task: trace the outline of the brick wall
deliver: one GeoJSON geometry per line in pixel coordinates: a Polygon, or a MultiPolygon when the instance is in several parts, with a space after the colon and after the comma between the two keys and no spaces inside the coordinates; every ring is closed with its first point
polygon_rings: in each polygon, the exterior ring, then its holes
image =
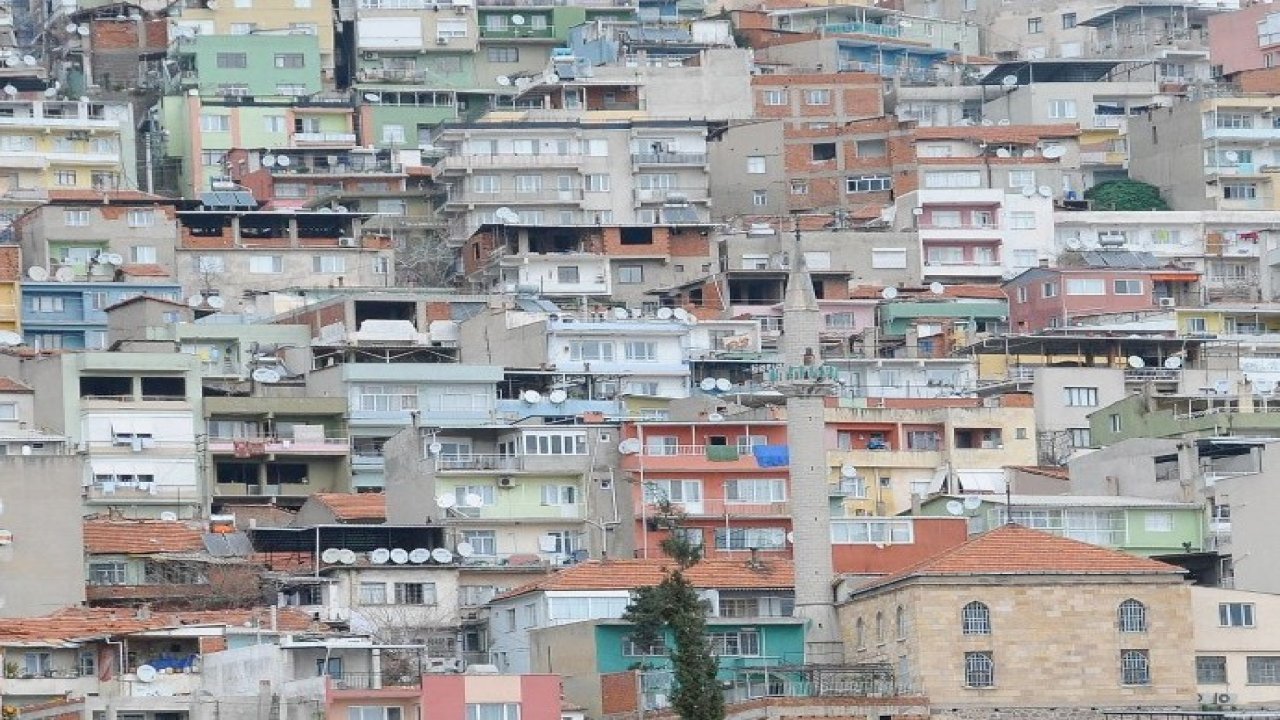
{"type": "Polygon", "coordinates": [[[637,677],[634,671],[623,672],[601,675],[601,695],[602,703],[601,707],[604,714],[633,713],[637,711],[637,677]]]}
{"type": "Polygon", "coordinates": [[[624,244],[622,237],[624,228],[614,227],[604,227],[603,252],[611,256],[624,256],[633,255],[650,256],[654,255],[671,256],[670,232],[666,226],[654,226],[651,230],[651,242],[644,244],[624,244]]]}
{"type": "Polygon", "coordinates": [[[20,280],[22,275],[20,246],[16,245],[0,245],[0,282],[15,282],[20,280]]]}

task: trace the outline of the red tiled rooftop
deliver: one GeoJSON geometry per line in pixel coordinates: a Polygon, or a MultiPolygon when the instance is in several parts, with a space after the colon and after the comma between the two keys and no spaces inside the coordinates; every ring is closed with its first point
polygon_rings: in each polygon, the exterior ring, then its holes
{"type": "Polygon", "coordinates": [[[1076,124],[1056,124],[988,126],[936,126],[916,128],[913,134],[916,140],[961,140],[1002,144],[1032,144],[1041,139],[1050,138],[1076,137],[1080,135],[1080,129],[1076,124]]]}
{"type": "Polygon", "coordinates": [[[151,202],[171,204],[173,200],[169,198],[140,191],[130,190],[104,191],[88,189],[65,189],[63,190],[48,190],[48,197],[51,202],[101,202],[105,201],[134,202],[151,202]]]}
{"type": "MultiPolygon", "coordinates": [[[[46,616],[9,619],[0,624],[0,645],[49,644],[89,640],[192,625],[223,625],[231,627],[257,626],[266,629],[272,626],[271,610],[267,608],[177,612],[151,612],[149,617],[140,620],[136,611],[129,609],[103,608],[67,608],[46,616]]],[[[306,613],[291,608],[279,608],[276,613],[275,624],[278,631],[293,632],[311,629],[312,618],[306,613]]]]}
{"type": "Polygon", "coordinates": [[[1007,524],[978,536],[962,544],[897,573],[892,574],[854,590],[855,594],[912,578],[947,576],[1021,575],[1180,575],[1187,572],[1182,568],[1147,558],[1042,532],[1014,524],[1007,524]]]}
{"type": "Polygon", "coordinates": [[[19,381],[7,376],[0,376],[0,393],[32,393],[33,389],[19,381]]]}
{"type": "Polygon", "coordinates": [[[84,523],[84,546],[87,554],[138,554],[200,552],[205,549],[200,530],[185,523],[176,521],[140,520],[125,521],[107,520],[89,520],[84,523]]]}
{"type": "Polygon", "coordinates": [[[385,496],[381,493],[318,493],[311,496],[317,501],[329,509],[337,520],[346,522],[365,521],[386,522],[386,509],[385,496]]]}
{"type": "Polygon", "coordinates": [[[124,275],[138,277],[167,277],[172,274],[163,267],[157,264],[125,264],[121,266],[121,271],[124,275]]]}
{"type": "Polygon", "coordinates": [[[1055,479],[1066,480],[1070,479],[1069,473],[1065,468],[1057,467],[1033,466],[1007,466],[1012,470],[1025,473],[1039,475],[1055,479]]]}
{"type": "MultiPolygon", "coordinates": [[[[511,597],[541,590],[627,590],[661,583],[667,569],[677,567],[669,558],[649,559],[590,560],[570,567],[505,593],[500,597],[511,597]]],[[[747,560],[704,560],[686,571],[685,576],[696,588],[719,589],[771,589],[792,588],[794,584],[794,569],[790,559],[770,559],[763,560],[753,569],[747,560]]]]}

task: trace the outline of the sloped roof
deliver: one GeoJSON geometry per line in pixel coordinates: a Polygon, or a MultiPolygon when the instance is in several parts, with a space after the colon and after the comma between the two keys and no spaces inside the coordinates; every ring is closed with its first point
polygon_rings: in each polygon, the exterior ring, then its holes
{"type": "Polygon", "coordinates": [[[0,376],[0,393],[33,393],[32,388],[21,382],[10,377],[4,376],[0,376]]]}
{"type": "Polygon", "coordinates": [[[1044,124],[1038,125],[973,126],[936,126],[915,128],[914,135],[916,140],[964,140],[997,144],[1033,144],[1040,139],[1049,138],[1076,137],[1081,133],[1079,127],[1074,124],[1044,124]]]}
{"type": "Polygon", "coordinates": [[[337,520],[346,522],[357,521],[377,521],[382,522],[386,520],[386,510],[385,495],[381,493],[318,493],[311,496],[317,501],[329,509],[337,520]]]}
{"type": "Polygon", "coordinates": [[[161,196],[133,190],[122,190],[106,191],[87,189],[64,189],[60,190],[48,190],[48,197],[51,202],[101,202],[105,201],[132,202],[151,202],[169,204],[173,204],[174,200],[161,196]]]}
{"type": "Polygon", "coordinates": [[[1055,479],[1066,480],[1070,479],[1069,472],[1064,468],[1048,466],[1005,466],[1009,469],[1019,472],[1038,475],[1055,479]]]}
{"type": "MultiPolygon", "coordinates": [[[[945,285],[941,298],[986,299],[1006,301],[1009,300],[1000,287],[983,285],[945,285]]],[[[882,293],[885,287],[876,285],[860,285],[850,288],[850,299],[868,299],[883,300],[882,293]]],[[[898,300],[910,299],[935,300],[939,298],[926,287],[921,288],[899,288],[898,300]]]]}
{"type": "MultiPolygon", "coordinates": [[[[628,590],[661,583],[667,569],[677,567],[669,558],[647,559],[592,560],[580,563],[503,594],[501,598],[512,597],[538,591],[557,590],[628,590]]],[[[685,576],[693,586],[702,589],[789,589],[794,587],[794,567],[789,559],[770,559],[760,561],[754,568],[747,560],[704,560],[685,572],[685,576]]]]}
{"type": "Polygon", "coordinates": [[[121,271],[124,275],[136,277],[170,277],[172,273],[159,264],[140,264],[133,263],[121,265],[121,271]]]}
{"type": "Polygon", "coordinates": [[[1006,524],[904,570],[884,577],[854,590],[854,595],[912,578],[949,576],[954,577],[996,575],[1182,575],[1186,570],[1169,564],[1011,524],[1006,524]]]}
{"type": "MultiPolygon", "coordinates": [[[[134,610],[110,608],[67,608],[45,616],[8,619],[0,625],[0,645],[41,644],[69,643],[193,625],[257,626],[263,628],[271,628],[271,612],[269,608],[178,612],[152,612],[149,617],[140,619],[134,610]]],[[[275,625],[277,630],[288,632],[305,631],[311,627],[312,619],[307,613],[288,608],[279,608],[276,614],[275,625]]]]}
{"type": "Polygon", "coordinates": [[[84,547],[87,554],[142,554],[196,552],[203,552],[205,547],[200,529],[179,521],[143,520],[120,521],[116,520],[89,520],[84,522],[84,547]]]}

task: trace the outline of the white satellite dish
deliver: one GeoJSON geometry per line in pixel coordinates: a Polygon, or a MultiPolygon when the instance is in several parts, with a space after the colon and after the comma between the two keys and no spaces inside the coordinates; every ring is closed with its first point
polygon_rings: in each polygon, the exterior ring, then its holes
{"type": "Polygon", "coordinates": [[[1001,86],[1009,87],[1017,85],[1019,80],[1017,75],[1010,74],[1002,77],[1001,82],[1001,86]]]}
{"type": "Polygon", "coordinates": [[[408,563],[410,559],[410,552],[402,548],[395,548],[390,551],[390,559],[392,563],[400,565],[408,563]]]}
{"type": "Polygon", "coordinates": [[[22,57],[23,64],[34,67],[38,62],[35,56],[28,54],[22,57]]]}
{"type": "Polygon", "coordinates": [[[1084,246],[1083,241],[1077,237],[1070,237],[1065,242],[1066,247],[1071,250],[1079,250],[1084,246]]]}
{"type": "Polygon", "coordinates": [[[840,470],[842,478],[854,478],[858,477],[857,469],[852,463],[846,463],[841,466],[841,470],[840,470]]]}
{"type": "Polygon", "coordinates": [[[716,378],[708,377],[702,379],[699,383],[700,389],[706,392],[714,391],[717,383],[716,378]]]}
{"type": "Polygon", "coordinates": [[[980,121],[980,125],[986,127],[990,127],[994,125],[993,121],[988,119],[984,119],[980,121]]]}
{"type": "Polygon", "coordinates": [[[262,156],[261,161],[262,165],[268,167],[272,167],[276,165],[277,159],[274,155],[268,154],[262,156]]]}
{"type": "Polygon", "coordinates": [[[707,417],[708,421],[715,423],[724,422],[724,416],[720,413],[710,413],[707,417]]]}
{"type": "Polygon", "coordinates": [[[57,89],[53,87],[47,87],[43,93],[46,98],[51,98],[57,95],[57,89]]]}
{"type": "Polygon", "coordinates": [[[346,565],[353,565],[356,561],[356,553],[350,549],[344,548],[339,550],[339,563],[346,565]]]}
{"type": "Polygon", "coordinates": [[[1004,148],[998,148],[996,151],[996,156],[1000,158],[1011,158],[1011,153],[1008,149],[1004,148]]]}
{"type": "Polygon", "coordinates": [[[70,23],[65,26],[65,31],[68,33],[73,33],[77,32],[79,26],[74,23],[70,23]]]}
{"type": "Polygon", "coordinates": [[[732,389],[732,382],[727,378],[717,378],[715,382],[716,384],[716,389],[721,392],[727,392],[732,389]]]}
{"type": "Polygon", "coordinates": [[[430,551],[425,548],[414,548],[408,555],[409,561],[415,564],[421,564],[427,562],[430,558],[430,551]]]}
{"type": "Polygon", "coordinates": [[[520,219],[519,214],[510,208],[505,206],[504,206],[497,209],[494,213],[495,218],[502,223],[509,224],[518,223],[520,219]]]}
{"type": "Polygon", "coordinates": [[[536,404],[542,401],[542,394],[536,390],[526,390],[521,393],[521,400],[528,404],[536,404]]]}
{"type": "Polygon", "coordinates": [[[363,96],[364,99],[369,102],[381,102],[381,96],[375,93],[365,93],[363,96]]]}
{"type": "Polygon", "coordinates": [[[456,505],[456,497],[451,494],[442,494],[436,497],[436,505],[441,508],[446,510],[452,508],[456,505]]]}
{"type": "Polygon", "coordinates": [[[507,87],[512,85],[512,79],[508,76],[504,75],[500,75],[495,78],[495,82],[500,86],[507,87]]]}
{"type": "Polygon", "coordinates": [[[555,84],[560,82],[561,78],[557,73],[551,72],[544,75],[544,81],[548,84],[555,84]]]}
{"type": "Polygon", "coordinates": [[[1140,369],[1146,366],[1145,360],[1139,356],[1134,355],[1127,358],[1127,363],[1130,368],[1136,369],[1140,369]]]}
{"type": "Polygon", "coordinates": [[[370,563],[379,565],[386,564],[390,558],[390,551],[386,548],[377,548],[369,553],[370,563]]]}
{"type": "Polygon", "coordinates": [[[62,267],[55,272],[54,277],[57,281],[65,283],[73,281],[75,277],[75,274],[73,269],[69,267],[62,267]]]}
{"type": "Polygon", "coordinates": [[[894,287],[890,286],[884,288],[881,292],[881,297],[886,300],[891,300],[895,299],[898,295],[898,290],[894,287]]]}
{"type": "Polygon", "coordinates": [[[5,65],[9,67],[13,67],[17,65],[20,61],[17,57],[13,56],[7,56],[4,61],[5,65]]]}
{"type": "Polygon", "coordinates": [[[158,672],[156,668],[145,663],[144,665],[138,666],[135,672],[137,678],[140,682],[147,683],[153,682],[158,677],[158,672]]]}
{"type": "Polygon", "coordinates": [[[14,96],[18,94],[18,90],[14,85],[9,84],[4,86],[3,91],[6,95],[14,96]]]}
{"type": "Polygon", "coordinates": [[[225,298],[218,295],[212,295],[207,298],[207,303],[210,308],[217,310],[224,308],[226,303],[225,298]]]}
{"type": "Polygon", "coordinates": [[[478,508],[484,506],[484,499],[481,495],[474,493],[467,493],[464,498],[464,506],[471,508],[478,508]]]}
{"type": "Polygon", "coordinates": [[[660,307],[656,313],[657,318],[663,320],[671,320],[674,316],[673,309],[668,307],[660,307]]]}
{"type": "Polygon", "coordinates": [[[940,282],[935,281],[929,284],[929,290],[932,294],[936,295],[940,295],[944,294],[945,290],[945,286],[940,282]]]}
{"type": "Polygon", "coordinates": [[[255,382],[266,384],[276,384],[282,379],[279,371],[273,368],[267,367],[259,367],[252,372],[251,377],[255,382]]]}
{"type": "Polygon", "coordinates": [[[1031,158],[1036,156],[1035,150],[1031,149],[1024,149],[1021,154],[1023,158],[1031,158]]]}
{"type": "Polygon", "coordinates": [[[520,26],[524,25],[527,22],[525,17],[520,14],[513,14],[510,18],[510,20],[513,25],[520,26]]]}
{"type": "Polygon", "coordinates": [[[1021,192],[1023,196],[1028,198],[1033,197],[1036,193],[1036,187],[1032,185],[1026,185],[1022,188],[1021,192]]]}
{"type": "Polygon", "coordinates": [[[693,317],[688,311],[683,308],[675,308],[672,312],[675,319],[681,322],[689,322],[693,317]]]}
{"type": "Polygon", "coordinates": [[[1008,119],[999,119],[996,124],[999,126],[1009,126],[1012,122],[1008,119]]]}
{"type": "Polygon", "coordinates": [[[474,555],[475,551],[472,544],[464,541],[457,544],[455,548],[457,555],[463,558],[468,558],[474,555]]]}
{"type": "Polygon", "coordinates": [[[1042,154],[1045,158],[1052,159],[1062,158],[1066,154],[1066,150],[1063,146],[1057,145],[1051,145],[1043,149],[1042,154]]]}
{"type": "MultiPolygon", "coordinates": [[[[1172,356],[1164,360],[1163,365],[1164,368],[1172,370],[1180,369],[1183,364],[1182,358],[1176,356],[1172,356]]],[[[0,344],[3,344],[1,340],[0,344]]]]}
{"type": "Polygon", "coordinates": [[[964,499],[963,504],[966,510],[976,510],[981,506],[982,502],[981,498],[974,496],[969,496],[964,499]]]}
{"type": "Polygon", "coordinates": [[[37,282],[42,282],[47,281],[49,277],[49,273],[46,268],[39,266],[33,266],[28,269],[27,274],[30,279],[37,282]]]}
{"type": "Polygon", "coordinates": [[[436,548],[431,551],[431,557],[435,562],[443,564],[451,563],[453,560],[453,553],[446,548],[436,548]]]}
{"type": "Polygon", "coordinates": [[[0,331],[0,347],[19,346],[23,341],[22,336],[12,331],[0,331]]]}
{"type": "Polygon", "coordinates": [[[90,33],[90,27],[82,25],[77,28],[77,33],[78,35],[87,37],[90,33]]]}
{"type": "Polygon", "coordinates": [[[618,450],[621,455],[630,455],[638,453],[642,448],[642,444],[640,440],[636,438],[629,438],[619,443],[618,450]]]}
{"type": "Polygon", "coordinates": [[[1236,163],[1239,158],[1238,152],[1229,150],[1223,153],[1224,159],[1229,163],[1236,163]]]}
{"type": "Polygon", "coordinates": [[[108,253],[103,256],[106,263],[117,266],[123,265],[124,261],[123,256],[117,253],[108,253]]]}
{"type": "Polygon", "coordinates": [[[790,544],[794,544],[795,540],[794,532],[787,532],[785,538],[786,538],[786,542],[790,544]]]}
{"type": "Polygon", "coordinates": [[[278,166],[283,167],[287,167],[291,165],[292,161],[290,157],[286,156],[278,156],[276,161],[278,166]]]}
{"type": "Polygon", "coordinates": [[[428,447],[428,452],[432,455],[439,455],[444,448],[443,444],[438,442],[432,442],[428,447]]]}
{"type": "Polygon", "coordinates": [[[334,564],[338,563],[340,555],[340,550],[337,548],[326,548],[321,554],[321,561],[327,564],[334,564]]]}
{"type": "Polygon", "coordinates": [[[616,307],[612,309],[611,313],[614,318],[618,320],[627,320],[630,316],[626,308],[620,307],[616,307]]]}
{"type": "Polygon", "coordinates": [[[187,297],[186,304],[192,308],[197,308],[203,306],[205,302],[204,296],[198,294],[187,297]]]}
{"type": "Polygon", "coordinates": [[[1052,197],[1053,191],[1051,187],[1047,185],[1041,185],[1038,189],[1038,193],[1043,197],[1048,198],[1052,197]]]}
{"type": "Polygon", "coordinates": [[[965,510],[964,505],[960,500],[950,500],[945,504],[945,508],[950,515],[963,515],[965,510]]]}
{"type": "Polygon", "coordinates": [[[159,519],[166,522],[176,522],[178,519],[178,515],[171,511],[164,511],[159,514],[159,519]]]}
{"type": "Polygon", "coordinates": [[[550,392],[548,397],[551,403],[558,405],[563,404],[568,398],[567,392],[562,389],[555,389],[550,392]]]}

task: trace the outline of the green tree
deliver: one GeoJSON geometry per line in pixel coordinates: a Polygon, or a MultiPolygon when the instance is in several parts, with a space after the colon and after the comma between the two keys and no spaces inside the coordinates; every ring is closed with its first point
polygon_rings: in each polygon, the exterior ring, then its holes
{"type": "Polygon", "coordinates": [[[1093,210],[1126,211],[1169,210],[1168,205],[1161,196],[1158,187],[1139,181],[1127,179],[1100,183],[1086,190],[1084,194],[1086,199],[1091,200],[1093,210]]]}
{"type": "Polygon", "coordinates": [[[658,585],[639,588],[624,617],[633,626],[632,641],[642,647],[660,646],[669,628],[674,640],[671,657],[673,672],[672,708],[682,720],[723,720],[725,712],[723,691],[717,678],[718,662],[712,651],[707,635],[705,604],[685,575],[685,571],[701,560],[701,548],[693,544],[681,532],[683,517],[665,500],[658,503],[659,516],[669,533],[662,543],[663,550],[678,566],[666,571],[664,578],[658,585]]]}

